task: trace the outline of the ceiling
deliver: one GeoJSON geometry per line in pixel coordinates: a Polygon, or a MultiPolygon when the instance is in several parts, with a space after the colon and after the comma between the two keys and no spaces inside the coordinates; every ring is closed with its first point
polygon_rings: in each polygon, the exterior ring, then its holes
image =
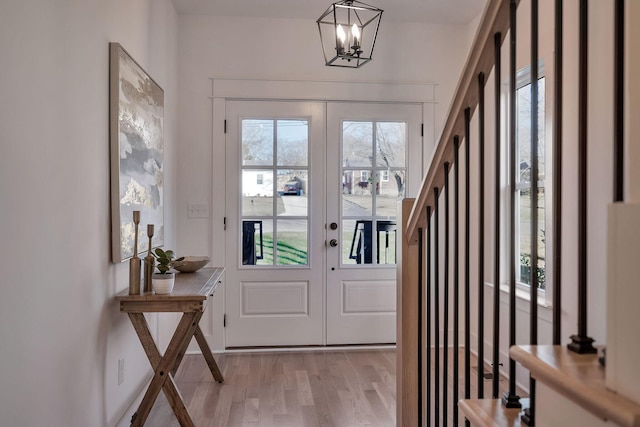
{"type": "MultiPolygon", "coordinates": [[[[178,13],[182,15],[205,15],[262,17],[277,18],[310,19],[315,21],[335,0],[187,0],[172,0],[178,13]]],[[[363,2],[384,10],[383,20],[402,22],[416,22],[450,24],[466,24],[481,13],[487,0],[366,0],[363,2]]]]}

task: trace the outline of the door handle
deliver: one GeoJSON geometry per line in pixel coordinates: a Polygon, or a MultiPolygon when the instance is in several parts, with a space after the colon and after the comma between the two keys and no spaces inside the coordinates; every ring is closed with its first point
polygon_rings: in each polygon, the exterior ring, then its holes
{"type": "Polygon", "coordinates": [[[331,247],[335,247],[338,246],[338,242],[337,239],[331,239],[329,243],[331,247]]]}

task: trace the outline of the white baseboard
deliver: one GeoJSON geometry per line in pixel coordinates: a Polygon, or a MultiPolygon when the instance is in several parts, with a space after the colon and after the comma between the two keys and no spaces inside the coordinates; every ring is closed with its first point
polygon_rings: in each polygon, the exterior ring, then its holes
{"type": "MultiPolygon", "coordinates": [[[[298,347],[272,347],[250,348],[243,348],[225,349],[221,351],[216,351],[212,350],[213,355],[218,354],[226,353],[230,354],[235,353],[248,353],[271,352],[302,352],[325,351],[338,351],[361,350],[396,349],[396,344],[391,344],[387,345],[354,345],[342,346],[338,345],[334,346],[320,346],[298,347]]],[[[196,350],[185,353],[188,354],[201,354],[200,350],[196,350]]]]}
{"type": "Polygon", "coordinates": [[[119,419],[112,427],[129,427],[131,424],[131,419],[133,415],[137,410],[141,402],[146,391],[148,385],[153,378],[153,374],[150,374],[142,380],[135,397],[131,402],[128,407],[125,408],[122,414],[119,419]]]}

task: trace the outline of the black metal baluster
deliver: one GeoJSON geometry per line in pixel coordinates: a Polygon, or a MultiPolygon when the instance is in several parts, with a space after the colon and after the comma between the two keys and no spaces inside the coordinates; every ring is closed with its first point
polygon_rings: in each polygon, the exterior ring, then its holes
{"type": "MultiPolygon", "coordinates": [[[[509,346],[516,345],[516,223],[516,193],[515,189],[516,177],[516,90],[516,44],[517,0],[510,0],[510,54],[509,77],[509,150],[509,181],[510,185],[509,226],[509,326],[509,346]]],[[[521,402],[516,390],[516,363],[510,356],[509,361],[509,390],[503,395],[503,405],[508,408],[521,408],[521,402]]]]}
{"type": "Polygon", "coordinates": [[[561,298],[562,282],[561,278],[562,268],[562,156],[563,86],[563,0],[555,0],[555,34],[554,38],[555,50],[555,58],[554,65],[555,69],[554,98],[555,99],[553,137],[554,142],[553,157],[553,178],[554,182],[553,191],[553,260],[554,276],[553,285],[553,345],[561,345],[561,318],[562,314],[561,298]]]}
{"type": "Polygon", "coordinates": [[[495,145],[494,184],[495,188],[494,199],[494,264],[493,319],[493,368],[492,395],[494,399],[499,399],[499,368],[500,362],[499,358],[500,354],[499,348],[500,320],[500,211],[500,190],[501,140],[500,136],[501,126],[501,58],[501,33],[494,34],[494,44],[495,64],[494,69],[495,85],[495,106],[494,121],[495,145]]]}
{"type": "MultiPolygon", "coordinates": [[[[433,303],[434,309],[434,332],[435,340],[434,344],[435,356],[434,372],[435,376],[434,389],[434,410],[435,424],[440,425],[440,342],[439,337],[440,333],[439,324],[439,308],[440,304],[439,299],[439,212],[438,187],[434,188],[434,251],[435,255],[434,260],[434,299],[433,303]]],[[[443,379],[446,380],[446,374],[443,379]]]]}
{"type": "Polygon", "coordinates": [[[615,115],[614,119],[615,123],[614,138],[615,142],[614,157],[614,202],[624,201],[624,86],[624,64],[625,58],[624,51],[625,47],[624,40],[624,33],[625,29],[624,18],[625,9],[624,0],[615,0],[615,35],[614,84],[615,96],[614,101],[615,115]]]}
{"type": "Polygon", "coordinates": [[[454,332],[453,341],[453,401],[454,405],[453,418],[453,426],[458,427],[458,413],[459,387],[459,173],[460,169],[459,164],[459,136],[455,135],[453,140],[454,142],[454,165],[455,169],[454,176],[454,255],[453,267],[454,269],[453,286],[453,297],[454,301],[453,306],[453,320],[454,324],[453,328],[454,332]]]}
{"type": "Polygon", "coordinates": [[[587,181],[588,165],[587,161],[588,141],[587,131],[588,109],[588,0],[580,0],[579,17],[580,34],[579,39],[579,98],[578,102],[579,110],[578,149],[578,239],[578,334],[570,336],[572,341],[567,347],[571,350],[580,354],[597,353],[593,345],[594,340],[587,335],[587,257],[587,181]]]}
{"type": "Polygon", "coordinates": [[[443,423],[443,427],[447,427],[448,421],[448,350],[449,298],[449,183],[449,162],[444,162],[444,203],[445,207],[444,211],[445,219],[444,244],[444,271],[443,304],[444,311],[443,320],[443,423]]]}
{"type": "Polygon", "coordinates": [[[426,327],[426,384],[426,414],[427,426],[431,426],[431,372],[431,365],[432,359],[431,355],[432,351],[431,342],[431,329],[432,325],[431,320],[432,309],[431,292],[431,258],[432,254],[431,239],[432,228],[431,225],[431,207],[427,206],[426,210],[427,224],[427,230],[426,245],[427,249],[426,268],[426,327]]]}
{"type": "MultiPolygon", "coordinates": [[[[465,376],[465,399],[471,399],[471,353],[470,330],[470,233],[470,108],[464,109],[465,137],[465,262],[464,281],[465,305],[464,309],[465,313],[465,376]]],[[[470,421],[465,418],[465,426],[470,427],[470,421]]]]}
{"type": "Polygon", "coordinates": [[[530,269],[531,315],[530,329],[531,335],[531,344],[536,346],[538,334],[537,310],[538,306],[538,294],[537,290],[539,285],[537,276],[538,262],[538,195],[539,161],[538,141],[539,135],[538,129],[539,123],[539,111],[538,102],[539,96],[538,75],[539,77],[538,68],[539,64],[538,57],[538,0],[532,0],[531,39],[531,105],[530,109],[531,113],[531,146],[530,150],[531,156],[531,214],[531,271],[530,269]]]}
{"type": "Polygon", "coordinates": [[[485,117],[484,94],[485,78],[484,73],[479,73],[478,78],[479,102],[478,108],[479,118],[479,153],[478,157],[479,167],[478,219],[478,361],[478,388],[477,392],[479,400],[484,397],[484,220],[485,180],[484,165],[485,117]]]}
{"type": "MultiPolygon", "coordinates": [[[[538,279],[537,275],[538,265],[538,180],[539,176],[538,171],[538,81],[538,0],[531,0],[531,108],[531,139],[530,143],[531,163],[530,186],[531,210],[531,239],[530,257],[531,261],[530,274],[530,345],[537,345],[538,329],[538,279]]],[[[522,419],[529,426],[535,426],[535,390],[536,384],[534,378],[530,376],[530,407],[525,410],[522,419]]]]}

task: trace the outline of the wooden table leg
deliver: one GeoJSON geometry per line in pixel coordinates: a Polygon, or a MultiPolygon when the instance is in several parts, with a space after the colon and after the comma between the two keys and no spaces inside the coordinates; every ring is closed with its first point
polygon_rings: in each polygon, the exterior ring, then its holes
{"type": "Polygon", "coordinates": [[[171,374],[179,355],[185,351],[203,313],[201,312],[184,313],[165,352],[164,356],[160,353],[151,335],[147,322],[142,313],[129,313],[130,318],[154,371],[154,375],[150,384],[136,413],[132,419],[131,426],[143,426],[160,391],[163,390],[181,426],[186,427],[194,427],[194,423],[189,415],[171,374]]]}
{"type": "MultiPolygon", "coordinates": [[[[224,379],[222,374],[211,352],[205,337],[198,324],[195,331],[194,336],[200,348],[215,381],[219,383],[223,383],[224,379]]],[[[186,352],[186,348],[185,351],[180,353],[177,358],[176,363],[172,371],[172,375],[175,377],[176,373],[186,352]]]]}
{"type": "Polygon", "coordinates": [[[197,326],[194,335],[197,342],[206,361],[215,381],[219,383],[223,383],[224,379],[222,374],[213,356],[206,340],[199,326],[197,326]]]}

